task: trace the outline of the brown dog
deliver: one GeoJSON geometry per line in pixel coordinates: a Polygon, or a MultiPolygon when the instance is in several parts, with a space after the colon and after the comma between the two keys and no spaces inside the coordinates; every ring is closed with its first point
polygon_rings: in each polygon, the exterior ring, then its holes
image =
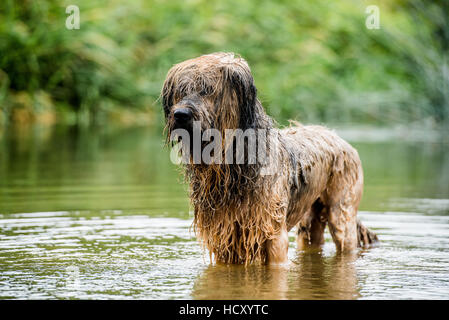
{"type": "MultiPolygon", "coordinates": [[[[250,164],[247,156],[244,163],[196,162],[191,155],[185,166],[186,176],[190,184],[191,200],[194,210],[193,226],[198,237],[210,251],[216,261],[227,263],[282,263],[287,261],[288,239],[287,232],[296,225],[298,229],[298,247],[302,249],[321,246],[324,241],[324,231],[327,224],[338,251],[349,251],[375,242],[378,238],[360,223],[356,216],[363,189],[363,172],[357,151],[333,132],[321,126],[303,126],[299,124],[285,129],[277,129],[257,98],[253,77],[245,60],[230,53],[214,53],[179,63],[169,70],[162,92],[163,103],[169,138],[175,129],[185,129],[192,137],[195,123],[199,123],[199,128],[203,133],[212,128],[222,133],[221,150],[214,155],[231,150],[233,160],[237,157],[233,148],[236,144],[235,136],[226,136],[225,130],[233,129],[265,131],[265,140],[256,140],[256,145],[265,145],[268,155],[264,161],[250,164]]],[[[247,142],[243,145],[246,153],[252,145],[247,142]]],[[[201,140],[201,148],[205,150],[205,143],[201,140]]]]}

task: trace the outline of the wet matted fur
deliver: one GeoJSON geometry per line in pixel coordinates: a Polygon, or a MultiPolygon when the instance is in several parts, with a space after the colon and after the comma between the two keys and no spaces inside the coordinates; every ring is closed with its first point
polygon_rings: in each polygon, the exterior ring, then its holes
{"type": "MultiPolygon", "coordinates": [[[[225,129],[242,129],[267,130],[266,146],[269,154],[267,163],[245,164],[222,164],[188,163],[184,165],[186,177],[190,185],[190,197],[194,212],[193,227],[198,237],[216,261],[227,263],[281,263],[287,261],[288,239],[287,232],[297,225],[298,246],[303,249],[321,246],[324,241],[324,231],[327,224],[338,251],[350,251],[359,246],[366,246],[376,241],[377,237],[360,223],[356,216],[363,189],[363,171],[357,151],[333,132],[322,126],[306,126],[296,123],[285,129],[276,128],[272,119],[267,115],[258,99],[251,71],[246,61],[232,53],[214,53],[179,63],[171,68],[163,85],[162,98],[168,137],[176,127],[173,113],[180,108],[191,110],[192,120],[201,122],[201,130],[214,128],[220,131],[225,138],[225,129]]],[[[223,139],[223,153],[234,142],[223,139]]]]}

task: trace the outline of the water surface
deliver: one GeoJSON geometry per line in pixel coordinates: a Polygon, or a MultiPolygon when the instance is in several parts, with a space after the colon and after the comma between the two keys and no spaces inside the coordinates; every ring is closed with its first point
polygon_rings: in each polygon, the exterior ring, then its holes
{"type": "Polygon", "coordinates": [[[410,140],[387,131],[338,130],[359,150],[365,173],[365,191],[359,214],[364,223],[378,234],[382,242],[378,247],[343,256],[337,255],[330,237],[326,232],[326,244],[321,252],[307,253],[295,251],[294,232],[290,233],[289,265],[281,267],[212,265],[189,229],[192,219],[185,185],[176,167],[170,163],[168,151],[163,148],[163,138],[159,129],[135,128],[53,128],[36,126],[10,128],[0,132],[0,298],[57,299],[72,298],[95,299],[311,299],[449,299],[449,152],[447,140],[417,134],[410,140]]]}

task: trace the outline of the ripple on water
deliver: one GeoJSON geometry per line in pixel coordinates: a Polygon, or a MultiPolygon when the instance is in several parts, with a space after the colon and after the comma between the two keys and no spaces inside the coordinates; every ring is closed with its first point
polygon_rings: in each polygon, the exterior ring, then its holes
{"type": "MultiPolygon", "coordinates": [[[[66,298],[96,299],[127,298],[169,299],[186,298],[215,298],[324,299],[449,298],[449,217],[394,212],[361,212],[360,216],[364,223],[378,233],[382,242],[378,247],[358,252],[355,257],[341,257],[337,255],[328,233],[323,251],[316,254],[295,253],[293,241],[289,255],[291,262],[288,267],[277,269],[254,266],[250,267],[209,265],[209,256],[203,252],[190,231],[191,220],[185,219],[158,217],[142,214],[132,214],[120,211],[96,212],[68,212],[55,212],[4,214],[0,218],[0,296],[7,298],[24,298],[43,299],[66,298]],[[78,283],[72,284],[74,272],[78,274],[78,283]]],[[[289,235],[294,239],[294,231],[289,235]]]]}

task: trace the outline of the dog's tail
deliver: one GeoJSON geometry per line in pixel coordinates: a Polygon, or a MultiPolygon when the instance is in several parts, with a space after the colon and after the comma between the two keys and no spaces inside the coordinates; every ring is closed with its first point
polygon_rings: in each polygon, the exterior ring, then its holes
{"type": "Polygon", "coordinates": [[[379,241],[377,235],[364,226],[358,218],[357,223],[358,244],[358,246],[363,248],[371,246],[379,241]]]}

